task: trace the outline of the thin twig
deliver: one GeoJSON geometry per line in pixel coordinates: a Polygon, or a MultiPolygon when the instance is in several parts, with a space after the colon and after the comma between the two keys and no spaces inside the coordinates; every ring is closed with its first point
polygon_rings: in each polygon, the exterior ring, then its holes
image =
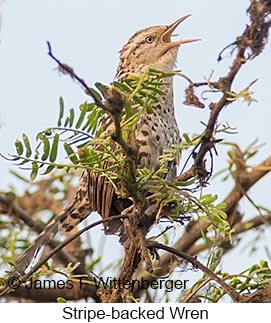
{"type": "MultiPolygon", "coordinates": [[[[120,93],[116,89],[112,88],[108,88],[100,83],[96,83],[96,85],[100,90],[106,99],[104,103],[96,97],[93,89],[87,85],[83,78],[79,77],[70,66],[62,62],[53,54],[52,49],[51,42],[47,41],[48,50],[48,54],[58,65],[61,72],[68,75],[75,80],[84,88],[86,93],[92,97],[96,105],[101,108],[105,111],[109,113],[114,123],[115,128],[115,132],[112,136],[112,139],[120,145],[125,153],[127,157],[135,159],[134,155],[137,156],[137,147],[130,147],[125,140],[124,140],[120,123],[121,123],[121,114],[125,103],[120,93]]],[[[134,162],[130,167],[135,172],[134,162]]]]}
{"type": "MultiPolygon", "coordinates": [[[[210,145],[214,132],[218,117],[223,108],[229,104],[228,96],[231,91],[231,87],[236,76],[244,64],[250,59],[254,58],[261,53],[266,43],[271,22],[270,15],[271,11],[270,6],[267,2],[261,1],[253,1],[247,12],[250,14],[251,24],[246,27],[242,35],[229,45],[230,46],[236,45],[237,53],[229,71],[227,75],[221,78],[216,82],[212,82],[213,85],[222,92],[222,96],[217,103],[211,103],[210,106],[211,111],[207,126],[198,151],[195,155],[194,165],[185,172],[174,179],[175,182],[182,181],[186,181],[200,174],[202,167],[204,168],[204,159],[207,153],[212,147],[210,145]],[[246,59],[245,56],[249,49],[252,53],[246,59]]],[[[194,84],[188,79],[190,82],[190,86],[194,84]]]]}
{"type": "Polygon", "coordinates": [[[195,258],[186,253],[171,247],[163,245],[163,244],[156,242],[152,242],[151,245],[154,248],[164,250],[173,254],[187,261],[193,265],[194,267],[199,269],[203,272],[209,277],[213,280],[217,282],[232,299],[235,302],[239,302],[240,296],[240,294],[234,289],[230,286],[227,284],[219,277],[207,267],[205,266],[195,258]]]}
{"type": "Polygon", "coordinates": [[[117,219],[122,219],[127,217],[122,215],[121,215],[117,215],[109,218],[100,220],[93,223],[85,227],[66,239],[52,250],[52,251],[41,260],[25,275],[21,278],[22,282],[24,282],[31,276],[44,264],[58,252],[66,246],[71,242],[73,241],[82,234],[87,231],[101,224],[117,219]]]}
{"type": "MultiPolygon", "coordinates": [[[[29,277],[30,277],[43,265],[58,252],[66,246],[71,242],[77,238],[82,234],[87,231],[101,224],[117,219],[122,219],[127,218],[127,216],[121,215],[117,215],[109,218],[100,220],[93,223],[85,227],[66,239],[52,250],[51,251],[51,252],[42,259],[34,266],[31,269],[28,273],[23,276],[19,277],[18,278],[21,284],[25,283],[29,277]]],[[[12,288],[8,286],[2,291],[1,290],[0,296],[1,296],[12,290],[12,288]]]]}
{"type": "MultiPolygon", "coordinates": [[[[240,234],[246,232],[263,225],[270,226],[271,226],[271,215],[269,212],[269,214],[257,216],[245,222],[240,222],[236,223],[233,227],[234,232],[232,234],[233,239],[236,237],[240,236],[240,234]]],[[[213,238],[209,238],[209,243],[210,245],[214,245],[220,247],[220,246],[224,249],[224,253],[226,251],[224,247],[222,246],[226,244],[226,245],[230,243],[229,239],[224,240],[226,239],[222,236],[218,236],[220,237],[213,238]]],[[[209,246],[205,244],[207,243],[202,243],[200,244],[195,244],[189,248],[188,253],[194,255],[198,254],[209,248],[209,246]]],[[[241,239],[239,240],[238,238],[238,242],[242,240],[241,239]]],[[[230,247],[234,247],[231,244],[230,247]]],[[[236,243],[234,246],[236,247],[236,243]]]]}
{"type": "Polygon", "coordinates": [[[52,47],[49,41],[47,41],[48,50],[48,54],[58,65],[59,69],[63,74],[67,74],[73,79],[77,81],[85,90],[86,94],[87,94],[92,97],[96,105],[101,108],[108,112],[110,112],[106,106],[103,102],[99,100],[95,94],[93,89],[88,86],[84,79],[80,78],[68,64],[63,63],[54,55],[52,51],[52,47]]]}
{"type": "Polygon", "coordinates": [[[195,287],[192,287],[192,290],[190,289],[188,294],[184,296],[181,300],[182,303],[188,303],[196,294],[199,290],[200,290],[213,279],[209,278],[211,277],[206,277],[206,279],[202,280],[203,281],[197,283],[195,287]]]}
{"type": "Polygon", "coordinates": [[[68,65],[63,63],[57,58],[55,56],[52,51],[51,43],[48,41],[47,40],[48,51],[48,55],[57,63],[59,67],[61,72],[65,74],[68,74],[71,78],[76,80],[85,90],[88,94],[92,96],[92,93],[88,91],[90,89],[86,82],[76,74],[72,68],[68,65]]]}
{"type": "MultiPolygon", "coordinates": [[[[259,164],[259,169],[253,169],[251,172],[247,173],[245,184],[246,185],[242,187],[238,182],[233,189],[228,195],[223,202],[227,204],[226,208],[224,210],[228,216],[229,221],[235,213],[236,207],[241,199],[247,191],[269,172],[268,170],[271,165],[271,155],[269,157],[259,164]]],[[[188,227],[186,231],[174,245],[174,249],[184,252],[188,252],[195,251],[193,247],[198,240],[202,237],[202,233],[205,233],[210,224],[211,223],[200,221],[202,222],[195,221],[188,227]]],[[[152,281],[154,276],[163,276],[167,274],[172,268],[172,255],[168,254],[161,255],[160,262],[160,269],[155,270],[153,274],[151,273],[144,273],[144,279],[148,281],[152,281]]],[[[249,221],[243,224],[248,228],[248,226],[255,227],[259,225],[264,221],[262,216],[255,220],[254,226],[252,221],[250,224],[249,221]]],[[[238,225],[236,228],[237,232],[243,232],[241,227],[241,230],[238,225]]],[[[141,291],[136,291],[137,295],[141,291]]],[[[269,222],[269,219],[266,220],[269,222]]]]}

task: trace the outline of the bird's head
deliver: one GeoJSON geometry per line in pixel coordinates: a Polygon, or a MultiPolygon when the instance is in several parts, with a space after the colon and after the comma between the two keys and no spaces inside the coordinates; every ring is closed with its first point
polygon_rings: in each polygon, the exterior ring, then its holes
{"type": "Polygon", "coordinates": [[[149,66],[158,70],[167,72],[172,71],[177,57],[178,49],[180,45],[193,42],[200,39],[191,39],[172,41],[171,37],[174,31],[180,23],[186,19],[191,15],[186,15],[168,26],[155,26],[140,30],[129,39],[128,43],[124,46],[120,52],[120,61],[117,73],[117,78],[120,80],[131,74],[139,74],[145,68],[149,66]]]}

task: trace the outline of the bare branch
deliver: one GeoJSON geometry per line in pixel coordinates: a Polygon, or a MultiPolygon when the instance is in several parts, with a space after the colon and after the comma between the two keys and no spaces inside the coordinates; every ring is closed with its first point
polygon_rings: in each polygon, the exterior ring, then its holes
{"type": "Polygon", "coordinates": [[[230,286],[227,284],[219,277],[207,267],[205,266],[195,258],[184,252],[180,251],[176,249],[162,244],[157,242],[152,242],[151,245],[154,248],[160,249],[164,250],[185,260],[192,264],[194,267],[199,269],[209,277],[213,280],[217,282],[232,299],[235,302],[239,302],[240,298],[240,294],[234,289],[230,286]]]}
{"type": "MultiPolygon", "coordinates": [[[[271,12],[271,7],[268,0],[264,0],[262,1],[253,1],[248,10],[250,16],[251,24],[246,27],[242,35],[236,38],[238,39],[229,46],[235,45],[237,52],[229,71],[227,75],[221,78],[216,82],[211,82],[212,86],[222,92],[222,96],[218,102],[210,104],[210,115],[205,132],[200,146],[198,152],[194,154],[194,165],[184,173],[177,176],[174,180],[175,182],[182,181],[186,181],[196,176],[200,179],[204,180],[204,176],[208,177],[208,172],[206,173],[204,162],[205,157],[207,152],[214,147],[213,140],[213,136],[216,124],[220,113],[230,102],[228,98],[234,79],[240,70],[249,59],[253,59],[260,54],[265,47],[271,22],[270,16],[271,12]]],[[[190,87],[194,84],[190,82],[190,87]]]]}
{"type": "Polygon", "coordinates": [[[229,218],[236,208],[241,198],[246,194],[249,189],[268,173],[270,172],[271,162],[271,156],[268,157],[254,169],[249,172],[247,171],[243,171],[242,173],[238,174],[238,182],[237,180],[235,186],[233,189],[228,195],[224,201],[227,205],[225,212],[229,215],[229,218]]]}
{"type": "MultiPolygon", "coordinates": [[[[98,105],[97,103],[96,100],[96,96],[93,95],[92,91],[90,91],[90,88],[84,80],[78,76],[70,66],[64,63],[63,63],[53,54],[51,45],[49,41],[47,41],[48,50],[48,54],[58,65],[60,73],[61,72],[64,74],[68,74],[71,78],[75,80],[85,89],[86,93],[92,97],[97,105],[100,106],[98,101],[98,105]]],[[[104,107],[102,106],[101,106],[102,108],[104,107]]]]}

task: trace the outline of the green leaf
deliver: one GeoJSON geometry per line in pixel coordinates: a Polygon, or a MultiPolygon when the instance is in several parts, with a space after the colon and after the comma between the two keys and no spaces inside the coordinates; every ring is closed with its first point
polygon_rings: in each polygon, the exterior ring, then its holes
{"type": "Polygon", "coordinates": [[[59,116],[57,124],[59,128],[61,125],[61,121],[63,117],[64,113],[64,101],[62,97],[60,97],[59,100],[59,104],[60,108],[59,112],[59,116]]]}
{"type": "Polygon", "coordinates": [[[144,100],[143,100],[138,96],[134,96],[133,98],[137,104],[138,103],[140,106],[144,106],[144,100]]]}
{"type": "Polygon", "coordinates": [[[42,140],[43,146],[43,154],[41,158],[43,162],[44,161],[47,160],[48,157],[50,152],[50,143],[49,139],[45,136],[41,137],[43,138],[39,138],[42,140]]]}
{"type": "Polygon", "coordinates": [[[201,199],[200,200],[202,204],[207,205],[208,205],[216,201],[218,197],[215,193],[215,195],[207,194],[206,195],[202,195],[201,199]]]}
{"type": "Polygon", "coordinates": [[[132,118],[133,113],[132,110],[132,106],[130,102],[126,102],[125,107],[125,119],[128,120],[131,116],[132,118]]]}
{"type": "Polygon", "coordinates": [[[30,143],[29,139],[26,134],[23,134],[23,138],[24,144],[26,148],[26,157],[29,158],[31,156],[32,152],[30,143]]]}
{"type": "Polygon", "coordinates": [[[95,89],[91,88],[89,88],[89,92],[90,92],[92,96],[95,101],[102,101],[102,97],[101,96],[95,89]]]}
{"type": "Polygon", "coordinates": [[[24,150],[22,142],[20,140],[16,140],[15,144],[16,150],[18,155],[22,155],[24,150]]]}
{"type": "Polygon", "coordinates": [[[89,110],[91,106],[91,113],[88,115],[87,120],[82,129],[84,131],[85,129],[88,133],[92,133],[93,134],[96,130],[98,122],[100,118],[103,114],[103,110],[102,109],[97,107],[95,104],[91,105],[89,103],[89,110]]]}
{"type": "Polygon", "coordinates": [[[155,87],[150,86],[146,86],[145,88],[144,86],[144,89],[149,90],[151,92],[153,92],[161,96],[164,95],[164,91],[162,91],[159,89],[155,87]]]}
{"type": "MultiPolygon", "coordinates": [[[[108,93],[109,88],[110,87],[99,82],[96,82],[95,85],[99,90],[102,94],[104,98],[106,98],[108,93]]],[[[100,102],[102,99],[101,97],[100,102]]]]}
{"type": "Polygon", "coordinates": [[[255,264],[249,268],[249,273],[248,271],[249,275],[260,269],[260,266],[257,264],[255,264]]]}
{"type": "Polygon", "coordinates": [[[84,120],[86,114],[89,108],[87,103],[86,102],[82,105],[81,109],[81,113],[77,122],[75,126],[76,129],[80,128],[84,120]]]}
{"type": "Polygon", "coordinates": [[[33,181],[37,176],[39,167],[37,162],[32,162],[32,170],[30,175],[30,179],[33,181]]]}
{"type": "Polygon", "coordinates": [[[76,154],[72,148],[69,144],[65,142],[64,144],[64,148],[69,158],[73,164],[76,164],[80,161],[79,160],[76,155],[76,154]]]}
{"type": "Polygon", "coordinates": [[[30,161],[26,158],[24,159],[23,159],[20,163],[16,164],[21,166],[26,164],[30,161]]]}
{"type": "Polygon", "coordinates": [[[88,126],[87,131],[93,134],[96,130],[98,123],[98,122],[100,115],[98,111],[95,111],[94,113],[89,116],[88,126]]]}
{"type": "Polygon", "coordinates": [[[35,150],[34,158],[35,160],[39,159],[39,156],[40,154],[38,150],[38,146],[35,150]]]}
{"type": "Polygon", "coordinates": [[[194,184],[195,180],[194,177],[193,179],[185,181],[177,181],[173,183],[177,186],[188,186],[194,184]]]}
{"type": "Polygon", "coordinates": [[[125,93],[126,93],[130,94],[131,92],[131,88],[129,86],[124,83],[117,82],[113,82],[113,86],[125,93]]]}
{"type": "Polygon", "coordinates": [[[74,118],[75,112],[74,114],[74,109],[71,108],[69,112],[69,115],[66,119],[64,125],[64,127],[68,127],[67,126],[71,127],[73,126],[74,118]]]}
{"type": "Polygon", "coordinates": [[[223,202],[222,202],[216,205],[217,210],[218,209],[225,209],[227,207],[227,203],[223,202]]]}
{"type": "Polygon", "coordinates": [[[51,161],[49,162],[54,162],[56,159],[58,150],[59,138],[59,134],[55,134],[53,141],[52,147],[49,160],[51,161]]]}
{"type": "Polygon", "coordinates": [[[99,257],[95,259],[90,263],[87,265],[87,268],[89,271],[93,270],[96,264],[100,263],[102,258],[101,257],[100,255],[99,257]]]}
{"type": "Polygon", "coordinates": [[[227,214],[227,213],[220,209],[218,209],[216,210],[219,215],[222,219],[227,220],[228,215],[227,214]]]}
{"type": "Polygon", "coordinates": [[[187,144],[190,144],[191,143],[191,139],[190,139],[188,134],[187,133],[183,133],[183,136],[187,144]]]}
{"type": "Polygon", "coordinates": [[[51,136],[52,134],[52,130],[53,129],[49,128],[45,130],[44,133],[45,136],[51,136]]]}
{"type": "Polygon", "coordinates": [[[212,216],[213,221],[220,225],[224,226],[226,223],[227,222],[222,219],[221,218],[215,211],[214,213],[213,211],[212,216]]]}
{"type": "Polygon", "coordinates": [[[126,78],[125,82],[130,83],[129,81],[135,81],[137,84],[140,80],[140,77],[139,77],[135,75],[129,75],[128,78],[126,78]]]}
{"type": "Polygon", "coordinates": [[[260,266],[263,268],[268,268],[269,270],[269,266],[267,261],[265,260],[261,260],[260,262],[260,266]]]}
{"type": "Polygon", "coordinates": [[[46,169],[42,174],[44,175],[48,174],[54,170],[55,166],[53,165],[49,165],[46,169]]]}
{"type": "Polygon", "coordinates": [[[66,299],[62,297],[58,297],[57,300],[58,303],[67,303],[67,300],[66,299]]]}
{"type": "Polygon", "coordinates": [[[70,111],[69,122],[69,126],[72,127],[73,126],[74,118],[75,114],[74,109],[71,108],[70,111]]]}
{"type": "Polygon", "coordinates": [[[101,110],[101,108],[97,107],[98,106],[94,103],[87,103],[88,109],[87,111],[92,113],[94,110],[101,110]]]}

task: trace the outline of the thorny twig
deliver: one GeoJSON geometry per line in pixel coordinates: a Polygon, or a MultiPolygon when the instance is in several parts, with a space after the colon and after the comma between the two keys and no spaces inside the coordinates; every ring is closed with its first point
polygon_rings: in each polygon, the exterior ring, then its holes
{"type": "MultiPolygon", "coordinates": [[[[220,78],[217,82],[195,83],[188,79],[190,83],[188,94],[190,94],[192,99],[187,98],[188,103],[192,105],[198,100],[193,95],[193,87],[209,85],[223,93],[218,103],[210,103],[210,115],[201,144],[198,150],[194,155],[194,163],[192,167],[175,178],[174,181],[186,181],[194,177],[198,177],[204,183],[206,176],[208,181],[209,172],[206,171],[204,160],[207,152],[211,150],[214,146],[213,136],[216,124],[220,113],[230,102],[228,96],[231,91],[232,84],[237,74],[241,68],[249,59],[253,59],[261,53],[266,43],[271,22],[270,16],[271,14],[271,7],[270,0],[265,0],[261,1],[252,1],[247,13],[250,15],[251,24],[247,26],[242,35],[238,37],[230,46],[236,46],[237,54],[227,75],[220,78]]],[[[219,57],[221,60],[221,53],[219,57]]]]}

